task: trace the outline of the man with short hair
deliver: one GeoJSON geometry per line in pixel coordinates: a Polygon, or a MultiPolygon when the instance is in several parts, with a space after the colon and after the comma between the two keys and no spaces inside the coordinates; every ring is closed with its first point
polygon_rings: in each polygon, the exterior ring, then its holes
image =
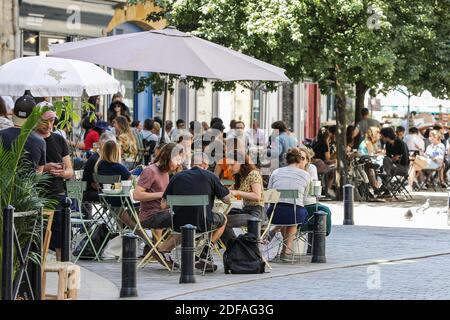
{"type": "MultiPolygon", "coordinates": [[[[24,95],[15,102],[12,119],[14,124],[14,127],[7,128],[0,131],[0,138],[5,149],[9,150],[14,142],[19,136],[21,132],[21,128],[28,118],[32,113],[36,103],[33,97],[28,95],[24,95]]],[[[44,139],[34,132],[32,132],[29,136],[25,144],[25,156],[31,163],[32,168],[38,172],[43,172],[46,161],[46,145],[44,139]]],[[[49,171],[50,169],[51,165],[48,166],[49,171]]]]}
{"type": "Polygon", "coordinates": [[[387,174],[391,176],[395,175],[399,175],[403,176],[408,175],[409,165],[409,151],[407,145],[401,140],[396,136],[394,130],[390,127],[382,128],[380,132],[381,138],[386,144],[386,155],[383,160],[383,166],[384,170],[387,174]]]}
{"type": "Polygon", "coordinates": [[[415,152],[419,154],[423,154],[425,151],[425,143],[423,139],[419,136],[419,132],[418,128],[414,127],[413,127],[409,129],[409,134],[405,136],[404,141],[407,145],[410,152],[415,152]]]}
{"type": "Polygon", "coordinates": [[[45,140],[46,148],[46,157],[48,164],[52,164],[52,166],[46,166],[43,170],[51,175],[50,179],[44,183],[47,197],[58,201],[58,206],[55,212],[52,228],[52,235],[50,243],[50,248],[56,252],[58,262],[61,258],[61,254],[62,214],[58,208],[61,208],[61,202],[66,198],[65,187],[65,179],[70,179],[73,175],[72,161],[70,157],[69,148],[65,139],[60,135],[53,133],[54,122],[56,117],[56,112],[49,110],[43,113],[40,120],[35,129],[37,133],[45,140]]]}
{"type": "Polygon", "coordinates": [[[397,137],[401,140],[404,140],[405,136],[405,128],[402,126],[397,126],[396,129],[395,133],[397,137]]]}
{"type": "Polygon", "coordinates": [[[380,123],[376,120],[369,117],[369,109],[364,107],[361,111],[362,120],[357,124],[353,134],[353,138],[355,138],[356,144],[357,145],[359,145],[365,137],[366,132],[367,132],[370,127],[374,127],[381,128],[380,123]]]}
{"type": "Polygon", "coordinates": [[[283,121],[276,121],[271,126],[274,130],[273,135],[271,141],[271,156],[273,160],[276,157],[278,157],[278,163],[279,167],[287,166],[286,157],[287,151],[292,148],[297,146],[297,142],[294,136],[288,135],[288,129],[286,125],[283,121]]]}
{"type": "MultiPolygon", "coordinates": [[[[192,160],[192,168],[181,172],[172,177],[163,196],[163,200],[161,203],[161,208],[167,208],[166,200],[168,195],[208,195],[209,203],[206,209],[206,222],[204,219],[203,207],[173,207],[174,212],[173,221],[175,231],[180,231],[180,227],[189,224],[196,226],[198,232],[204,232],[208,230],[213,230],[210,242],[214,243],[220,238],[224,231],[226,223],[226,217],[220,213],[216,213],[212,211],[215,198],[221,199],[225,203],[230,204],[229,191],[226,187],[222,185],[218,177],[211,172],[207,170],[209,163],[208,156],[203,153],[195,153],[192,160]]],[[[195,268],[202,269],[206,266],[206,271],[213,272],[218,268],[212,261],[212,256],[207,254],[212,250],[212,247],[205,246],[200,254],[196,259],[195,268]]],[[[160,250],[165,251],[174,245],[172,241],[167,241],[166,246],[162,245],[160,250]]]]}
{"type": "Polygon", "coordinates": [[[178,119],[176,122],[176,128],[174,129],[173,130],[170,136],[172,142],[178,143],[178,139],[185,129],[185,123],[183,119],[178,119]]]}

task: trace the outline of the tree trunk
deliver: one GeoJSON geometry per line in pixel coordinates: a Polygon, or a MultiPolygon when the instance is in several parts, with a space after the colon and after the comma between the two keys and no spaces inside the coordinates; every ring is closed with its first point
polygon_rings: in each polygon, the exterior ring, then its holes
{"type": "Polygon", "coordinates": [[[364,107],[364,105],[365,95],[369,87],[362,82],[360,81],[356,83],[356,89],[355,110],[355,124],[359,122],[361,119],[361,111],[364,107]]]}
{"type": "Polygon", "coordinates": [[[336,182],[336,190],[337,200],[342,200],[343,196],[343,187],[347,182],[347,177],[346,175],[347,171],[346,148],[346,126],[347,128],[345,111],[346,105],[346,97],[344,89],[336,88],[336,101],[337,123],[337,134],[336,138],[337,152],[337,159],[336,182]]]}

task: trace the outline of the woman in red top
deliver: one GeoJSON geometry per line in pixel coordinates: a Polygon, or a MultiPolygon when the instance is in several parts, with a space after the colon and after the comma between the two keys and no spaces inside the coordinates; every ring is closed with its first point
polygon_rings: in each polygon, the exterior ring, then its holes
{"type": "Polygon", "coordinates": [[[105,121],[100,120],[95,123],[94,128],[90,129],[85,138],[84,142],[75,142],[69,141],[69,144],[85,151],[89,151],[93,148],[93,144],[98,142],[101,134],[109,127],[106,121],[105,121]]]}

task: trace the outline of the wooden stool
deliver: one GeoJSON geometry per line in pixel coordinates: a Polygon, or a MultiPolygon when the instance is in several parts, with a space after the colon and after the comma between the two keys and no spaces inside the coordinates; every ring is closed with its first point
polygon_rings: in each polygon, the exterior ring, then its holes
{"type": "Polygon", "coordinates": [[[70,262],[59,262],[55,261],[51,262],[47,262],[47,257],[51,236],[51,228],[54,216],[54,211],[45,211],[43,215],[47,217],[47,225],[43,243],[42,265],[42,273],[41,296],[43,300],[48,299],[66,300],[67,299],[77,299],[78,290],[80,286],[80,267],[70,262]],[[48,272],[54,272],[58,274],[58,288],[57,295],[50,295],[46,294],[46,276],[48,272]]]}
{"type": "Polygon", "coordinates": [[[50,262],[45,265],[43,273],[42,282],[42,298],[45,299],[68,300],[77,300],[78,290],[80,286],[80,267],[76,265],[71,262],[50,262]],[[45,293],[46,285],[46,274],[49,272],[53,272],[58,273],[58,288],[57,295],[51,295],[45,293]]]}

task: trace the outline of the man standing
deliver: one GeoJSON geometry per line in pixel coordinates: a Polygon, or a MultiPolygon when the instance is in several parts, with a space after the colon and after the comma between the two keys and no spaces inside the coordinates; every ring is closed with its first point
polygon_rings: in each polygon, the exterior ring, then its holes
{"type": "Polygon", "coordinates": [[[364,107],[361,111],[362,120],[356,125],[353,136],[357,144],[355,145],[359,145],[365,137],[366,132],[367,132],[370,127],[374,127],[381,128],[380,123],[376,120],[369,117],[369,109],[365,108],[364,107]]]}
{"type": "MultiPolygon", "coordinates": [[[[14,142],[19,136],[21,132],[21,128],[33,111],[33,110],[36,105],[35,100],[30,95],[25,95],[17,99],[14,107],[12,121],[13,119],[14,126],[0,131],[0,137],[3,143],[5,149],[9,150],[14,142]]],[[[25,156],[31,163],[32,168],[38,172],[43,172],[46,161],[46,147],[44,139],[35,133],[33,131],[29,136],[25,144],[25,156]]]]}
{"type": "MultiPolygon", "coordinates": [[[[48,197],[52,198],[60,202],[66,198],[65,192],[64,179],[70,179],[73,175],[73,169],[68,146],[66,140],[60,135],[53,133],[53,128],[56,115],[55,111],[47,111],[43,113],[40,121],[36,127],[36,132],[45,140],[46,146],[46,158],[48,163],[53,165],[45,167],[44,171],[48,172],[52,176],[46,184],[47,186],[46,190],[48,197]]],[[[54,220],[52,226],[52,236],[50,244],[50,248],[56,251],[57,260],[61,260],[61,238],[62,226],[61,211],[55,210],[54,220]]]]}
{"type": "MultiPolygon", "coordinates": [[[[209,199],[209,203],[206,209],[206,222],[204,219],[203,207],[174,207],[173,226],[176,231],[180,231],[180,227],[187,224],[191,224],[197,227],[197,232],[204,232],[208,230],[213,230],[210,242],[214,243],[220,238],[224,231],[226,223],[226,217],[222,214],[213,212],[214,200],[217,198],[228,204],[230,203],[229,195],[229,191],[226,187],[222,185],[218,177],[211,172],[206,170],[208,167],[208,156],[203,153],[195,153],[192,162],[192,168],[181,172],[177,174],[171,179],[163,196],[163,200],[161,203],[161,208],[168,207],[165,201],[168,195],[207,195],[209,199]]],[[[212,256],[207,254],[213,249],[206,245],[196,260],[195,268],[202,269],[206,267],[206,272],[214,272],[218,267],[212,262],[212,256]]],[[[170,248],[162,247],[161,250],[166,250],[170,248]]]]}

